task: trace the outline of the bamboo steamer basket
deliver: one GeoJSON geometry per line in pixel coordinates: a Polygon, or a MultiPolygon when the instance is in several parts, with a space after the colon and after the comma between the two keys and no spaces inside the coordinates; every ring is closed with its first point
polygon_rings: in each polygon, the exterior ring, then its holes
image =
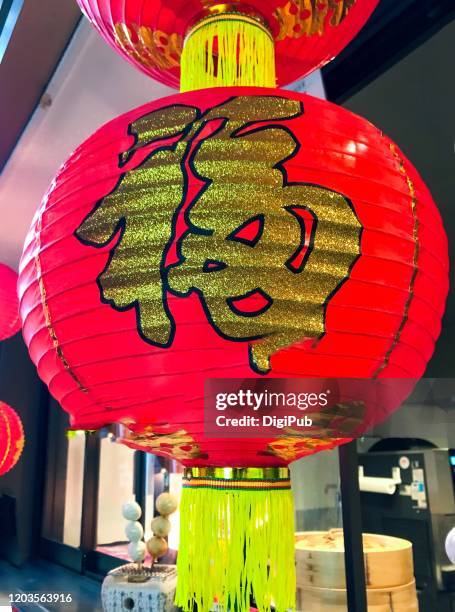
{"type": "MultiPolygon", "coordinates": [[[[367,589],[368,612],[419,612],[415,583],[414,579],[410,584],[382,589],[367,589]]],[[[298,590],[297,597],[297,612],[347,612],[347,594],[346,589],[323,588],[306,586],[298,590]]]]}
{"type": "MultiPolygon", "coordinates": [[[[296,564],[297,584],[299,588],[311,587],[329,589],[346,589],[343,532],[340,528],[325,532],[301,532],[296,534],[296,564]]],[[[371,534],[363,534],[363,542],[366,584],[368,589],[384,589],[412,584],[414,580],[412,545],[409,541],[394,537],[371,534]]]]}

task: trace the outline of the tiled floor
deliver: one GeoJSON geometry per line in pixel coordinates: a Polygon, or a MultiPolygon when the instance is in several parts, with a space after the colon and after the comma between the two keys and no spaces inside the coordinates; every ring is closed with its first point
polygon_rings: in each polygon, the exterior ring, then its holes
{"type": "Polygon", "coordinates": [[[9,593],[21,594],[28,593],[57,593],[71,595],[72,603],[49,604],[43,603],[35,604],[31,603],[27,604],[20,603],[15,605],[19,611],[64,612],[102,612],[100,595],[101,583],[67,570],[57,565],[40,560],[28,564],[19,570],[0,559],[0,610],[9,603],[9,593]]]}

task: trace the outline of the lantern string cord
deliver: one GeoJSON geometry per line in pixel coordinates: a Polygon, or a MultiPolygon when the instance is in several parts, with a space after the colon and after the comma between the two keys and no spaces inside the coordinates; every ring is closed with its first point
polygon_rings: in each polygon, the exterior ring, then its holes
{"type": "Polygon", "coordinates": [[[181,505],[182,524],[178,560],[178,581],[175,604],[187,612],[197,609],[202,611],[212,609],[215,601],[226,611],[246,612],[250,610],[250,595],[254,597],[259,612],[270,612],[272,606],[279,612],[295,609],[296,583],[294,557],[294,509],[291,489],[280,490],[272,489],[245,490],[204,487],[188,487],[183,490],[181,505]]]}
{"type": "Polygon", "coordinates": [[[194,27],[189,33],[185,41],[181,59],[181,77],[180,88],[181,92],[213,87],[238,86],[251,86],[276,87],[274,40],[267,28],[255,19],[239,14],[223,14],[215,17],[210,17],[194,27]]]}

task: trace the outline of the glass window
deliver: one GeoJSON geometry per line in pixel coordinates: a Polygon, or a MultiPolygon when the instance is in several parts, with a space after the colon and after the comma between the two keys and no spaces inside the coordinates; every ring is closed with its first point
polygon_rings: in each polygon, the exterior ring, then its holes
{"type": "Polygon", "coordinates": [[[81,530],[81,511],[83,487],[84,466],[85,444],[85,435],[83,431],[78,431],[71,435],[67,436],[68,443],[67,452],[67,463],[65,493],[64,523],[63,528],[63,543],[75,547],[79,546],[81,530]]]}
{"type": "Polygon", "coordinates": [[[111,432],[101,432],[98,495],[97,532],[97,551],[123,559],[128,559],[127,548],[128,542],[124,532],[126,522],[122,516],[122,506],[125,502],[134,500],[135,451],[124,445],[115,442],[115,435],[111,432]]]}
{"type": "Polygon", "coordinates": [[[321,531],[342,527],[342,522],[338,448],[331,451],[325,451],[305,457],[291,464],[291,475],[296,515],[296,531],[321,531]]]}

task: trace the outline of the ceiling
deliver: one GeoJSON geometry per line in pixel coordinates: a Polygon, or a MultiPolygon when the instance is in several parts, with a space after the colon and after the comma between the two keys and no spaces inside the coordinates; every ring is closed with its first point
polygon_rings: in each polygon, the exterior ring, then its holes
{"type": "Polygon", "coordinates": [[[0,4],[0,124],[1,131],[0,146],[0,171],[6,162],[37,105],[81,17],[80,11],[75,0],[3,0],[0,4]]]}
{"type": "Polygon", "coordinates": [[[151,100],[168,95],[174,91],[150,79],[127,63],[106,44],[85,19],[81,23],[54,75],[48,84],[34,113],[27,125],[0,176],[0,261],[17,268],[26,234],[30,226],[33,215],[61,164],[68,158],[72,151],[103,124],[128,110],[151,100]]]}

